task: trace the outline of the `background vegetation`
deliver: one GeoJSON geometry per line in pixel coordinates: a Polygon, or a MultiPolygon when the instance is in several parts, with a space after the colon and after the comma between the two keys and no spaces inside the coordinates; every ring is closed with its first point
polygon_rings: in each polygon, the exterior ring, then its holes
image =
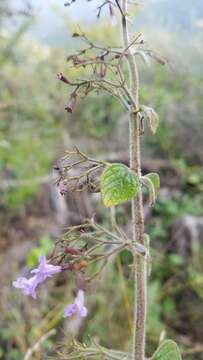
{"type": "MultiPolygon", "coordinates": [[[[56,79],[56,73],[63,70],[67,73],[65,57],[72,49],[73,41],[68,39],[70,46],[66,54],[63,47],[46,45],[27,35],[33,25],[33,18],[23,14],[13,14],[6,0],[0,4],[0,76],[1,80],[0,97],[0,204],[1,287],[2,291],[0,302],[0,358],[7,360],[22,359],[28,347],[33,345],[44,334],[54,327],[57,331],[55,337],[47,339],[37,353],[33,355],[33,359],[46,359],[58,350],[65,338],[66,346],[72,330],[81,340],[88,340],[88,336],[97,336],[101,343],[108,347],[128,349],[132,326],[132,283],[130,267],[131,260],[128,254],[123,251],[118,262],[111,264],[102,278],[91,287],[88,297],[90,314],[86,324],[67,324],[61,317],[64,305],[73,294],[71,279],[62,278],[54,283],[50,281],[47,288],[41,291],[41,300],[33,301],[25,299],[9,286],[18,273],[26,273],[28,267],[34,265],[40,252],[49,252],[53,242],[62,231],[63,224],[58,219],[65,216],[69,222],[70,214],[61,206],[53,185],[54,180],[50,179],[53,163],[75,143],[84,151],[101,156],[125,159],[127,150],[124,135],[127,131],[127,122],[120,107],[107,95],[91,97],[81,103],[73,115],[67,115],[63,110],[69,94],[56,79]]],[[[158,202],[150,213],[145,212],[152,243],[152,269],[149,286],[148,332],[149,354],[155,349],[160,337],[167,333],[167,337],[176,338],[184,354],[183,359],[203,360],[202,328],[203,316],[203,267],[203,219],[202,215],[203,195],[203,155],[202,151],[203,133],[202,111],[203,107],[203,72],[201,61],[203,54],[201,46],[203,36],[201,26],[194,39],[193,34],[181,38],[179,33],[145,30],[148,42],[153,41],[153,47],[169,59],[169,65],[163,66],[153,61],[147,66],[139,59],[142,86],[141,93],[142,103],[152,105],[160,115],[161,125],[153,139],[143,135],[144,171],[159,169],[161,176],[161,191],[158,202]]],[[[76,201],[67,204],[70,210],[93,214],[97,206],[101,222],[108,222],[108,216],[100,210],[100,200],[90,197],[81,204],[76,201]]],[[[102,23],[97,27],[93,24],[89,30],[90,36],[105,41],[109,32],[109,25],[102,23]]],[[[125,212],[119,207],[119,222],[127,228],[129,209],[127,203],[125,212]]],[[[115,44],[117,29],[112,28],[108,41],[115,44]]]]}

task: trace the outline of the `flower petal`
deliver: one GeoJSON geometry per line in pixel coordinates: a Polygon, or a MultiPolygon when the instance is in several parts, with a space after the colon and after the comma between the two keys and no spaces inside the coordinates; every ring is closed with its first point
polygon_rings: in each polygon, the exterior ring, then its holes
{"type": "Polygon", "coordinates": [[[36,299],[36,287],[37,287],[39,283],[37,277],[38,276],[34,276],[29,279],[27,279],[23,277],[19,278],[15,281],[14,280],[13,285],[16,288],[22,289],[21,290],[24,295],[31,295],[33,299],[36,299]]]}
{"type": "Polygon", "coordinates": [[[86,307],[84,306],[79,310],[78,308],[78,312],[81,317],[86,317],[88,313],[88,311],[86,307]]]}
{"type": "Polygon", "coordinates": [[[51,277],[55,274],[61,272],[61,266],[54,265],[47,263],[46,257],[43,255],[39,257],[39,265],[37,269],[34,269],[30,272],[37,274],[39,282],[39,283],[43,282],[46,278],[51,277]]]}
{"type": "Polygon", "coordinates": [[[77,308],[76,304],[70,304],[65,308],[64,313],[64,317],[70,317],[77,313],[77,308]]]}
{"type": "Polygon", "coordinates": [[[30,274],[35,274],[34,276],[29,279],[22,277],[13,282],[13,286],[22,290],[23,294],[27,295],[31,295],[35,300],[36,296],[36,292],[35,292],[38,285],[43,282],[46,278],[51,277],[55,274],[60,272],[62,270],[61,266],[57,266],[47,263],[46,257],[43,255],[39,257],[39,264],[38,268],[32,270],[30,274]]]}
{"type": "Polygon", "coordinates": [[[21,289],[25,286],[25,283],[27,279],[23,277],[18,278],[15,282],[14,280],[12,283],[13,287],[21,289]]]}
{"type": "Polygon", "coordinates": [[[77,296],[75,300],[75,304],[77,305],[79,313],[81,311],[84,305],[84,292],[83,290],[79,290],[77,296]]]}

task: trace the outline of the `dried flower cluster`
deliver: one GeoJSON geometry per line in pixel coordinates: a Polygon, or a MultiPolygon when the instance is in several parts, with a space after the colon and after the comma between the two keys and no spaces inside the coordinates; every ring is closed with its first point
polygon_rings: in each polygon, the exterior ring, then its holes
{"type": "Polygon", "coordinates": [[[88,190],[90,192],[97,192],[99,187],[99,179],[98,174],[101,174],[101,171],[108,162],[93,159],[87,156],[83,153],[76,147],[73,151],[67,151],[66,155],[59,161],[55,164],[54,169],[58,174],[58,178],[56,182],[59,189],[60,194],[63,195],[67,194],[67,192],[80,191],[88,190]]]}

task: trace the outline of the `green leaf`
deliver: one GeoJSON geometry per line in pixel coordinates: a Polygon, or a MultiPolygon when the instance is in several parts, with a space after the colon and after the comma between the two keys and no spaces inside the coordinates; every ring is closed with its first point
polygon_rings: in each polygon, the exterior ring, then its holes
{"type": "Polygon", "coordinates": [[[160,182],[159,175],[156,173],[150,173],[144,176],[146,177],[151,180],[151,181],[153,185],[155,196],[156,198],[158,195],[158,194],[160,186],[160,182]]]}
{"type": "Polygon", "coordinates": [[[162,342],[152,357],[151,360],[182,360],[182,359],[179,348],[175,342],[171,340],[166,340],[162,342]]]}
{"type": "Polygon", "coordinates": [[[169,262],[174,266],[179,266],[183,265],[184,260],[182,256],[174,253],[170,253],[172,254],[168,255],[169,262]]]}
{"type": "Polygon", "coordinates": [[[141,114],[147,122],[149,127],[153,134],[155,134],[159,125],[159,117],[157,113],[155,112],[153,108],[146,106],[142,105],[141,108],[141,114]]]}
{"type": "Polygon", "coordinates": [[[136,174],[126,166],[122,164],[117,163],[110,165],[106,168],[101,176],[100,182],[101,186],[101,193],[103,202],[106,207],[111,207],[117,205],[126,201],[134,197],[139,190],[140,186],[138,178],[136,174]]]}
{"type": "Polygon", "coordinates": [[[39,256],[44,255],[48,255],[52,248],[53,244],[53,243],[50,237],[46,235],[42,237],[39,242],[39,246],[35,247],[29,252],[27,256],[26,263],[29,268],[31,268],[37,264],[38,262],[39,256]]]}

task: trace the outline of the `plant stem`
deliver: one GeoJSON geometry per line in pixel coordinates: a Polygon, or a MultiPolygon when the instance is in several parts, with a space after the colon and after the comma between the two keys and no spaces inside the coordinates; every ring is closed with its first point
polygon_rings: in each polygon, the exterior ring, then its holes
{"type": "MultiPolygon", "coordinates": [[[[139,107],[139,79],[137,67],[133,54],[130,47],[130,43],[128,31],[127,17],[127,0],[122,0],[122,24],[123,44],[125,49],[127,49],[127,57],[130,79],[130,89],[135,105],[131,109],[129,120],[129,144],[130,166],[132,170],[136,172],[139,177],[141,177],[141,163],[140,142],[139,119],[138,113],[139,107]]],[[[145,360],[145,334],[146,312],[147,294],[146,287],[147,283],[146,270],[146,259],[134,253],[135,283],[134,308],[134,328],[133,341],[132,360],[145,360]]],[[[144,245],[144,227],[143,204],[141,188],[136,197],[132,201],[132,216],[133,236],[133,240],[143,245],[144,245]]]]}

